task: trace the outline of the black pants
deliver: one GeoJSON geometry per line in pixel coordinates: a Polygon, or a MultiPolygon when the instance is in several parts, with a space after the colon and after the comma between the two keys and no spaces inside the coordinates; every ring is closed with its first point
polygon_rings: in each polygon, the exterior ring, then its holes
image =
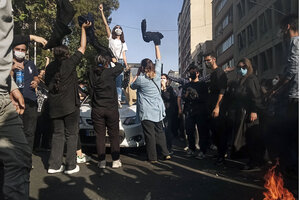
{"type": "Polygon", "coordinates": [[[194,115],[186,114],[186,118],[185,121],[186,125],[185,125],[189,143],[189,149],[195,151],[195,127],[196,125],[198,130],[199,136],[199,144],[202,152],[205,153],[206,153],[209,141],[209,134],[208,123],[208,119],[207,115],[203,115],[199,114],[194,115]]]}
{"type": "Polygon", "coordinates": [[[163,129],[163,125],[162,121],[158,122],[153,122],[148,120],[144,120],[140,123],[142,124],[143,132],[145,137],[146,143],[146,148],[147,152],[148,160],[152,161],[156,161],[157,159],[157,155],[156,144],[161,148],[161,152],[163,156],[165,156],[169,155],[166,144],[166,139],[165,134],[163,129]]]}
{"type": "Polygon", "coordinates": [[[63,162],[63,158],[64,146],[66,140],[66,149],[67,147],[66,156],[66,168],[67,170],[71,170],[75,168],[76,166],[76,155],[77,143],[78,133],[79,113],[79,109],[75,109],[77,110],[72,113],[67,115],[59,118],[53,118],[52,120],[53,130],[52,143],[51,152],[49,160],[49,168],[54,169],[59,169],[63,162]]]}
{"type": "Polygon", "coordinates": [[[21,117],[23,121],[24,133],[28,142],[29,146],[31,148],[31,152],[33,150],[34,140],[35,133],[37,124],[38,113],[37,112],[37,103],[33,101],[26,99],[25,100],[25,110],[22,116],[21,117]]]}
{"type": "Polygon", "coordinates": [[[0,199],[21,200],[27,200],[29,197],[29,181],[31,165],[31,152],[24,134],[22,124],[22,120],[19,118],[14,106],[12,104],[9,95],[3,96],[0,95],[0,199]]]}
{"type": "Polygon", "coordinates": [[[91,114],[93,122],[94,130],[96,134],[97,153],[100,161],[105,160],[106,151],[105,150],[105,145],[106,127],[109,136],[111,148],[111,152],[112,160],[118,160],[120,157],[120,146],[119,125],[119,114],[118,109],[112,109],[112,110],[104,108],[92,108],[92,114],[91,114]]]}
{"type": "Polygon", "coordinates": [[[163,121],[165,126],[164,131],[165,129],[166,141],[168,150],[171,150],[172,148],[172,141],[174,137],[173,128],[174,123],[173,122],[173,117],[170,113],[170,115],[167,114],[167,115],[164,119],[163,121]]]}
{"type": "Polygon", "coordinates": [[[218,157],[220,158],[224,158],[227,148],[227,144],[228,138],[227,133],[225,129],[225,117],[221,114],[221,110],[217,118],[210,117],[210,129],[212,133],[212,137],[213,137],[216,144],[218,148],[218,157]]]}

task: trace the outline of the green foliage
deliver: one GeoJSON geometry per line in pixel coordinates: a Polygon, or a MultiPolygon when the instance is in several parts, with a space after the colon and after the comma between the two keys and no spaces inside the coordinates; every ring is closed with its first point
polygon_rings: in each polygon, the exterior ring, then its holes
{"type": "MultiPolygon", "coordinates": [[[[14,31],[17,34],[34,34],[43,37],[49,41],[52,31],[52,26],[56,17],[56,0],[12,0],[13,5],[15,26],[14,31]],[[34,29],[34,24],[36,21],[36,32],[34,29]]],[[[80,45],[81,28],[79,27],[77,18],[81,15],[85,15],[89,12],[93,14],[95,19],[95,34],[98,38],[101,44],[107,45],[107,38],[104,24],[101,18],[98,8],[99,4],[103,3],[105,15],[108,19],[108,24],[112,20],[108,18],[113,10],[119,9],[119,0],[75,0],[70,3],[72,3],[76,11],[76,13],[70,26],[72,33],[66,37],[69,42],[68,46],[71,52],[72,53],[78,49],[80,45]]],[[[87,80],[86,73],[88,68],[94,65],[94,58],[97,53],[96,52],[91,45],[87,45],[87,49],[80,65],[77,69],[77,73],[80,80],[87,80]]],[[[45,57],[48,56],[53,61],[53,56],[49,50],[43,50],[41,46],[37,46],[37,67],[42,69],[45,65],[45,57]]],[[[31,44],[29,48],[30,58],[33,59],[33,45],[31,44]]]]}

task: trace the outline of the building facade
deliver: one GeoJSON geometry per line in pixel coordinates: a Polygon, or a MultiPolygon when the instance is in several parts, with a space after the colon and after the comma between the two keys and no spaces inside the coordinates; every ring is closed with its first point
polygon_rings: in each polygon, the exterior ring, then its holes
{"type": "Polygon", "coordinates": [[[193,61],[198,54],[197,51],[197,45],[198,45],[212,39],[212,15],[211,0],[184,0],[183,5],[178,17],[178,40],[179,74],[184,75],[187,69],[193,61]]]}
{"type": "Polygon", "coordinates": [[[280,31],[280,20],[287,15],[293,13],[298,14],[299,0],[236,0],[233,4],[233,14],[234,18],[233,22],[234,38],[234,52],[235,64],[237,64],[238,60],[244,57],[250,58],[255,72],[260,79],[264,78],[268,79],[273,77],[277,74],[282,73],[285,61],[286,43],[282,38],[280,31]]]}
{"type": "Polygon", "coordinates": [[[218,66],[224,68],[228,66],[232,67],[234,64],[234,44],[233,19],[234,21],[233,14],[233,4],[234,0],[212,0],[212,15],[213,21],[212,19],[213,45],[214,52],[217,57],[217,62],[218,66]]]}

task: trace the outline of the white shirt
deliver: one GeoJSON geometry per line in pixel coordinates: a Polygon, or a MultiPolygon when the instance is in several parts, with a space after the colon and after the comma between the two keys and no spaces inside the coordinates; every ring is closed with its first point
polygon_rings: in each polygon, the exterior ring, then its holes
{"type": "Polygon", "coordinates": [[[128,50],[127,46],[125,42],[123,43],[122,44],[121,40],[117,39],[112,39],[112,35],[110,35],[109,40],[109,47],[112,51],[114,55],[117,59],[123,59],[123,52],[128,50]],[[122,47],[123,45],[123,49],[122,47]],[[122,49],[122,53],[121,51],[122,49]]]}

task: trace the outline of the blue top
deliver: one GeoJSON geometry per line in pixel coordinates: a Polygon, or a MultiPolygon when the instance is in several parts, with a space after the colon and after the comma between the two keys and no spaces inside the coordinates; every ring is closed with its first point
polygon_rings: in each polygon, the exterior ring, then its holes
{"type": "MultiPolygon", "coordinates": [[[[23,96],[25,100],[30,100],[36,102],[37,98],[36,97],[35,89],[30,86],[32,81],[34,80],[34,76],[38,76],[38,72],[35,65],[33,61],[27,60],[25,60],[24,63],[24,88],[21,88],[19,89],[23,96]]],[[[14,72],[14,78],[16,81],[16,73],[18,70],[19,69],[15,69],[14,72]]]]}
{"type": "Polygon", "coordinates": [[[139,75],[137,78],[131,85],[131,87],[133,90],[137,89],[137,106],[138,114],[140,118],[141,121],[145,120],[149,120],[155,122],[159,122],[163,120],[166,114],[165,113],[165,107],[160,93],[161,87],[161,71],[162,65],[161,61],[157,59],[155,65],[156,77],[152,80],[144,74],[139,75]],[[155,81],[156,85],[154,83],[155,81]]]}
{"type": "Polygon", "coordinates": [[[299,59],[299,38],[297,35],[296,37],[292,37],[289,44],[287,60],[287,64],[285,70],[285,76],[288,80],[292,80],[291,81],[289,85],[288,94],[289,98],[298,98],[298,79],[299,59]]]}

